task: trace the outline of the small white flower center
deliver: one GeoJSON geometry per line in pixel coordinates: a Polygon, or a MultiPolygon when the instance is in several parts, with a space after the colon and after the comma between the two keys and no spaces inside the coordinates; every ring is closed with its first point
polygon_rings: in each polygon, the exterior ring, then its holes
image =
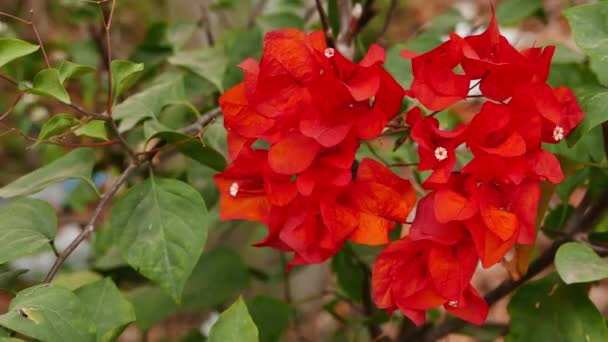
{"type": "Polygon", "coordinates": [[[560,126],[556,126],[553,131],[553,136],[554,140],[558,142],[562,140],[564,137],[564,129],[560,126]]]}
{"type": "Polygon", "coordinates": [[[331,58],[333,57],[335,53],[335,49],[333,48],[326,48],[324,52],[324,53],[327,58],[331,58]]]}
{"type": "Polygon", "coordinates": [[[447,303],[450,307],[456,308],[457,306],[458,308],[458,304],[459,304],[457,300],[452,300],[447,303]]]}
{"type": "Polygon", "coordinates": [[[236,197],[239,191],[239,184],[237,182],[233,182],[235,183],[232,183],[229,189],[229,193],[232,197],[236,197]]]}
{"type": "Polygon", "coordinates": [[[446,148],[442,147],[437,147],[434,152],[434,154],[437,160],[440,161],[441,161],[445,160],[448,156],[448,152],[446,148]]]}

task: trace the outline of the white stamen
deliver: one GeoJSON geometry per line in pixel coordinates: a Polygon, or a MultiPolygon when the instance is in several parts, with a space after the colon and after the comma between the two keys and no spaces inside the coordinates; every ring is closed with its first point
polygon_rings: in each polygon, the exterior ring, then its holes
{"type": "Polygon", "coordinates": [[[350,108],[354,108],[354,104],[353,103],[349,103],[348,106],[350,108]]]}
{"type": "Polygon", "coordinates": [[[356,3],[353,7],[351,13],[353,18],[357,20],[361,18],[363,11],[362,5],[360,3],[356,3]]]}
{"type": "Polygon", "coordinates": [[[434,154],[437,160],[440,161],[441,161],[445,160],[448,156],[448,152],[446,148],[442,147],[437,147],[434,152],[434,154]]]}
{"type": "Polygon", "coordinates": [[[232,183],[229,189],[229,193],[232,197],[236,197],[239,191],[239,184],[237,182],[233,182],[235,183],[232,183]]]}
{"type": "Polygon", "coordinates": [[[553,131],[553,136],[554,140],[558,142],[562,140],[564,137],[564,129],[560,126],[556,126],[553,131]]]}
{"type": "Polygon", "coordinates": [[[334,56],[335,52],[334,48],[326,48],[324,52],[324,53],[327,58],[332,58],[334,56]]]}
{"type": "Polygon", "coordinates": [[[451,307],[455,308],[458,307],[458,303],[459,304],[457,300],[450,300],[447,304],[451,307]]]}

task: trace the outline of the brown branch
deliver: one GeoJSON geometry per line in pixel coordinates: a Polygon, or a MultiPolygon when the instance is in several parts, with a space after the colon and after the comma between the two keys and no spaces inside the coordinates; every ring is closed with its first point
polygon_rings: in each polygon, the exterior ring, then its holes
{"type": "MultiPolygon", "coordinates": [[[[555,241],[538,257],[531,263],[526,273],[519,280],[508,279],[504,281],[497,287],[483,297],[490,306],[509,294],[526,282],[536,276],[552,264],[556,253],[560,246],[567,242],[573,241],[580,233],[588,233],[602,216],[608,206],[608,192],[605,192],[599,199],[594,200],[588,192],[582,202],[573,214],[564,229],[565,235],[555,241]]],[[[418,329],[411,336],[400,336],[398,341],[435,341],[466,326],[467,322],[457,319],[450,319],[434,327],[427,324],[418,329]]]]}
{"type": "Polygon", "coordinates": [[[398,2],[397,0],[391,0],[389,7],[386,14],[382,28],[377,38],[377,42],[383,45],[385,42],[386,37],[385,36],[388,31],[392,19],[397,8],[398,2]]]}
{"type": "Polygon", "coordinates": [[[93,214],[87,225],[81,232],[59,256],[56,260],[46,277],[43,283],[50,283],[66,260],[76,249],[95,229],[98,220],[102,212],[106,205],[119,189],[127,180],[130,175],[137,170],[139,166],[136,164],[130,164],[113,184],[110,189],[104,193],[93,214]]]}
{"type": "Polygon", "coordinates": [[[201,23],[203,26],[207,39],[209,46],[214,46],[215,44],[215,39],[212,30],[209,10],[208,3],[207,1],[203,1],[201,4],[201,23]]]}
{"type": "Polygon", "coordinates": [[[328,18],[322,3],[321,0],[315,0],[317,11],[319,15],[328,46],[331,47],[335,47],[334,35],[333,34],[328,18]]]}
{"type": "Polygon", "coordinates": [[[211,110],[205,113],[198,118],[196,122],[179,130],[180,133],[187,134],[194,134],[200,132],[201,129],[209,124],[222,114],[221,110],[219,107],[211,110]]]}
{"type": "Polygon", "coordinates": [[[32,9],[30,12],[30,21],[7,13],[0,12],[0,16],[3,16],[17,21],[31,27],[39,45],[47,68],[52,68],[45,49],[38,31],[36,26],[32,19],[34,13],[32,9]]]}
{"type": "Polygon", "coordinates": [[[108,74],[108,89],[107,106],[106,111],[110,117],[112,117],[113,97],[113,73],[111,65],[112,59],[112,50],[110,33],[113,20],[114,12],[115,8],[116,0],[112,0],[109,15],[107,19],[104,13],[102,3],[99,4],[103,26],[105,32],[106,50],[107,52],[106,56],[107,60],[106,62],[108,74]]]}

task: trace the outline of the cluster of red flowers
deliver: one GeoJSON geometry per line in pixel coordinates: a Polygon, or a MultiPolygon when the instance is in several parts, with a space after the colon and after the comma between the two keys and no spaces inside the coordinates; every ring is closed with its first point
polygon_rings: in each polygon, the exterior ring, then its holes
{"type": "Polygon", "coordinates": [[[220,102],[223,111],[231,163],[225,171],[214,177],[221,194],[221,219],[243,219],[261,222],[268,227],[269,235],[258,244],[296,253],[291,265],[317,263],[334,255],[347,240],[368,245],[389,244],[378,257],[373,268],[373,297],[378,307],[391,311],[398,309],[418,325],[425,321],[425,310],[443,305],[452,314],[474,323],[481,324],[487,315],[487,305],[469,283],[479,261],[485,268],[494,265],[516,244],[533,244],[535,237],[535,226],[541,181],[560,182],[563,178],[558,159],[542,148],[542,143],[559,143],[582,119],[583,113],[571,91],[563,87],[552,89],[546,82],[554,48],[517,50],[500,34],[494,17],[483,34],[462,38],[452,33],[449,40],[430,52],[419,55],[404,50],[403,56],[412,59],[414,79],[410,90],[404,90],[382,67],[385,57],[384,50],[374,44],[359,65],[351,62],[334,49],[327,47],[322,32],[315,32],[309,35],[297,30],[274,31],[266,35],[260,63],[249,58],[240,65],[244,72],[244,81],[222,95],[220,102]],[[422,186],[430,192],[418,202],[414,221],[407,236],[395,242],[389,242],[389,232],[399,223],[404,223],[416,203],[416,195],[410,183],[372,159],[355,160],[355,155],[361,141],[378,137],[391,119],[398,115],[404,95],[415,98],[429,110],[440,111],[468,97],[471,82],[478,82],[481,93],[487,100],[471,122],[449,131],[440,129],[438,120],[415,106],[407,112],[406,122],[411,128],[410,136],[417,145],[420,159],[419,170],[433,170],[422,186]],[[455,152],[462,144],[470,148],[474,158],[459,171],[455,171],[456,159],[455,152]]]}

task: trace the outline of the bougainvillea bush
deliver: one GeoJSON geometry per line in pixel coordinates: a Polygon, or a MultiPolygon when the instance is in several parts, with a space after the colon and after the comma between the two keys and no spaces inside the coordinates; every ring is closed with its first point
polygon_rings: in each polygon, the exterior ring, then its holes
{"type": "Polygon", "coordinates": [[[117,57],[114,31],[130,32],[120,13],[143,19],[146,6],[139,13],[125,1],[68,1],[47,9],[73,15],[72,27],[88,27],[87,40],[44,41],[34,11],[25,16],[0,11],[0,18],[11,22],[0,41],[0,75],[7,87],[6,110],[2,116],[3,159],[28,154],[27,172],[10,165],[0,196],[0,282],[1,293],[0,342],[27,340],[52,341],[280,341],[434,341],[451,334],[467,334],[472,340],[545,341],[607,341],[608,333],[605,316],[608,239],[608,82],[606,18],[608,2],[570,7],[564,13],[575,43],[562,38],[557,45],[518,42],[506,25],[533,21],[542,27],[564,19],[539,1],[468,4],[488,11],[474,23],[468,6],[457,6],[418,28],[409,40],[391,33],[403,29],[399,1],[255,2],[210,1],[182,8],[201,12],[197,23],[153,21],[126,60],[117,57]],[[241,15],[242,28],[222,24],[241,15]],[[22,28],[34,42],[15,38],[22,28]]]}

